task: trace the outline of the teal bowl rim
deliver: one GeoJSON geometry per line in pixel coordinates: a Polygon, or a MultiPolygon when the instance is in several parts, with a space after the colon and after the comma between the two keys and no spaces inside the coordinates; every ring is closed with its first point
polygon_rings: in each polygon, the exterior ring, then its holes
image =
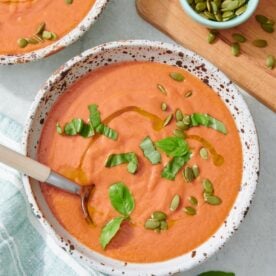
{"type": "Polygon", "coordinates": [[[249,4],[246,11],[241,15],[235,18],[225,22],[219,22],[208,20],[201,16],[195,11],[193,9],[186,0],[180,0],[180,4],[181,4],[185,12],[192,18],[199,23],[213,29],[222,29],[231,28],[241,24],[247,20],[249,19],[249,17],[253,14],[257,7],[259,3],[259,0],[249,0],[249,4]]]}

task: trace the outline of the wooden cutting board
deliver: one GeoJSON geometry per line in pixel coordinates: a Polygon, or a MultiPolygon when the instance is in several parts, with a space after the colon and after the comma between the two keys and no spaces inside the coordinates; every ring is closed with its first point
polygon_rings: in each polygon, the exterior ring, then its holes
{"type": "MultiPolygon", "coordinates": [[[[165,33],[184,46],[196,52],[210,61],[229,76],[230,78],[256,98],[275,112],[276,112],[276,68],[272,70],[266,68],[265,61],[267,54],[273,54],[276,58],[276,26],[274,33],[269,34],[262,30],[256,21],[254,16],[245,23],[236,28],[220,31],[219,38],[215,43],[211,45],[207,43],[208,30],[204,27],[193,21],[183,10],[178,0],[136,0],[136,6],[139,14],[147,21],[165,33]],[[238,58],[231,55],[230,45],[232,41],[231,35],[235,32],[243,34],[248,40],[246,43],[241,44],[242,53],[238,58]],[[257,48],[250,43],[255,39],[265,39],[268,43],[268,47],[264,48],[257,48]]],[[[262,14],[276,21],[276,0],[261,0],[259,5],[255,14],[262,14]]]]}

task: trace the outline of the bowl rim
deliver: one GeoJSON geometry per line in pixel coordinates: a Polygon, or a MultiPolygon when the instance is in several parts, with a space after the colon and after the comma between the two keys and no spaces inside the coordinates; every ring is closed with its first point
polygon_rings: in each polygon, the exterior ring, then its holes
{"type": "Polygon", "coordinates": [[[11,65],[15,64],[26,63],[38,60],[52,55],[62,50],[77,41],[84,33],[88,31],[90,27],[94,24],[110,0],[95,0],[95,1],[89,11],[86,15],[77,25],[77,26],[72,29],[67,33],[55,42],[50,44],[45,47],[29,52],[17,54],[12,54],[2,55],[0,53],[0,65],[11,65]]]}
{"type": "Polygon", "coordinates": [[[193,19],[199,23],[210,28],[217,29],[225,29],[234,27],[243,23],[248,20],[251,15],[252,17],[252,15],[256,9],[259,3],[259,0],[248,0],[253,3],[249,5],[244,13],[239,16],[228,21],[222,22],[212,21],[205,18],[201,16],[195,11],[193,9],[189,4],[187,0],[180,0],[180,3],[184,11],[193,19]]]}
{"type": "MultiPolygon", "coordinates": [[[[144,47],[148,49],[155,49],[196,56],[206,64],[208,72],[218,72],[221,77],[228,82],[238,102],[238,106],[240,109],[240,113],[243,118],[247,122],[246,126],[251,132],[247,134],[250,136],[250,142],[253,146],[250,150],[251,155],[250,162],[254,165],[254,171],[250,172],[252,179],[251,183],[241,183],[241,188],[238,194],[235,202],[226,219],[212,237],[193,250],[199,251],[204,246],[209,245],[208,250],[208,258],[219,250],[238,228],[247,213],[256,189],[259,172],[259,151],[258,138],[252,116],[244,100],[239,92],[226,75],[213,65],[197,54],[180,46],[157,41],[141,40],[127,40],[125,41],[116,41],[103,44],[90,49],[71,59],[62,66],[48,79],[37,95],[30,109],[24,129],[22,141],[23,154],[28,155],[28,140],[30,135],[32,135],[32,125],[35,121],[35,114],[44,95],[50,88],[52,84],[61,77],[65,73],[80,62],[88,60],[89,56],[95,55],[108,50],[115,50],[120,47],[124,49],[135,47],[139,48],[144,47]],[[217,238],[218,234],[225,234],[217,238]]],[[[88,265],[94,269],[101,272],[114,275],[151,275],[152,273],[156,275],[166,275],[188,270],[197,265],[205,261],[207,258],[205,254],[196,255],[195,258],[187,255],[192,252],[190,252],[172,259],[167,260],[163,262],[138,264],[130,263],[126,267],[126,262],[115,260],[100,254],[106,262],[113,262],[117,268],[98,262],[92,262],[80,251],[74,249],[74,253],[68,252],[85,266],[88,265]],[[187,262],[188,258],[192,258],[190,262],[187,262]],[[158,270],[152,270],[152,266],[153,268],[158,270]]],[[[44,217],[33,193],[29,177],[23,175],[23,182],[25,191],[30,205],[32,206],[32,210],[48,235],[52,237],[57,245],[61,247],[65,245],[61,241],[61,237],[44,217]]],[[[248,172],[243,169],[243,177],[248,172]]],[[[244,156],[244,147],[243,149],[243,158],[244,156]]],[[[249,171],[253,169],[248,167],[249,171]]]]}

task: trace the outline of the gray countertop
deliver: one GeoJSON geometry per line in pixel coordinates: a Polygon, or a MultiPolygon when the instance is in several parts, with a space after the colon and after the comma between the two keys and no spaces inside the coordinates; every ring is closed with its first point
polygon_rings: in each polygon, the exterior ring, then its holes
{"type": "MultiPolygon", "coordinates": [[[[256,275],[269,276],[276,275],[276,159],[276,115],[245,92],[241,91],[251,111],[258,131],[261,156],[261,166],[259,182],[254,200],[246,219],[241,225],[239,229],[221,250],[203,264],[180,275],[192,276],[207,270],[216,270],[233,271],[238,276],[256,275]]],[[[174,43],[172,40],[142,20],[136,13],[134,0],[113,0],[108,5],[101,17],[91,29],[78,42],[52,57],[34,63],[12,66],[0,67],[0,112],[9,116],[21,124],[25,121],[30,105],[42,83],[50,76],[52,72],[69,59],[86,49],[105,42],[126,39],[148,39],[174,43]]]]}

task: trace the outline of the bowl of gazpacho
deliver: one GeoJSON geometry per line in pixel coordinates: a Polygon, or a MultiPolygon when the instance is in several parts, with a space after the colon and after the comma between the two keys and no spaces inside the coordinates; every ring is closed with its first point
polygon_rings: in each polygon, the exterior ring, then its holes
{"type": "Polygon", "coordinates": [[[0,51],[0,64],[10,64],[27,62],[39,59],[53,54],[61,50],[74,42],[83,35],[96,20],[109,0],[60,0],[56,1],[46,0],[42,1],[38,0],[0,0],[0,34],[1,38],[0,51]]]}
{"type": "Polygon", "coordinates": [[[259,154],[256,130],[248,108],[235,86],[224,74],[200,56],[184,48],[165,43],[139,40],[107,43],[89,50],[71,60],[53,74],[37,95],[30,112],[24,135],[24,148],[27,155],[49,166],[54,170],[83,186],[94,184],[94,189],[87,198],[86,207],[90,219],[84,216],[79,196],[70,194],[24,176],[24,186],[33,211],[47,232],[64,251],[70,254],[80,262],[107,274],[118,275],[166,275],[189,269],[205,260],[220,248],[238,227],[247,212],[255,190],[259,168],[259,154]]]}

